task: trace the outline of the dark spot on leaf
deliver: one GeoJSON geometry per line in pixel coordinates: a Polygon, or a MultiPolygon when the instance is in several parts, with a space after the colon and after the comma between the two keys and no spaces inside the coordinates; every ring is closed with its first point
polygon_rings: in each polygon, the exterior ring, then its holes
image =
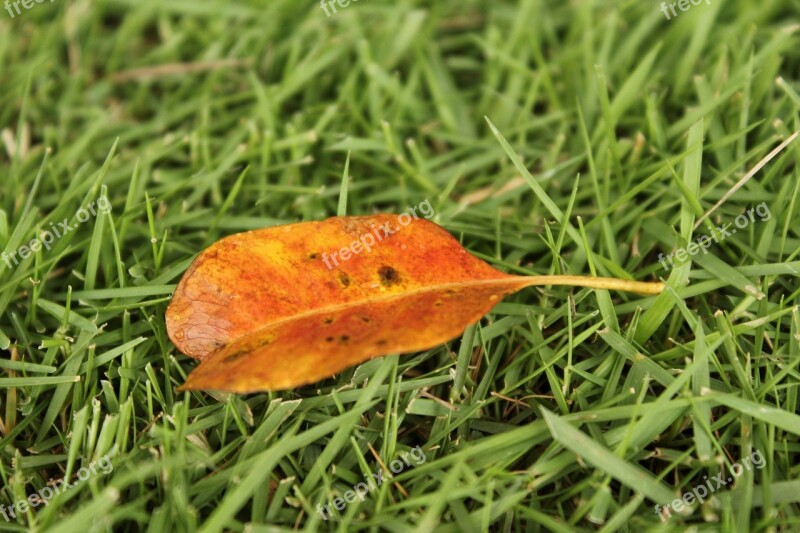
{"type": "Polygon", "coordinates": [[[317,259],[319,256],[319,254],[315,252],[314,252],[312,253],[311,253],[307,256],[309,260],[310,259],[313,260],[313,259],[317,259]]]}
{"type": "Polygon", "coordinates": [[[345,287],[349,286],[350,284],[350,279],[348,275],[343,273],[339,275],[339,280],[341,284],[345,287]]]}
{"type": "Polygon", "coordinates": [[[345,344],[349,341],[350,337],[347,335],[344,335],[340,336],[340,342],[344,344],[345,344]]]}
{"type": "Polygon", "coordinates": [[[364,323],[370,323],[371,321],[371,319],[370,318],[366,316],[362,316],[361,319],[364,323]]]}
{"type": "Polygon", "coordinates": [[[446,295],[448,296],[452,296],[456,294],[456,290],[454,289],[447,289],[445,292],[446,295]]]}
{"type": "Polygon", "coordinates": [[[385,339],[381,339],[376,342],[376,343],[378,346],[382,346],[387,344],[389,342],[385,339]]]}
{"type": "Polygon", "coordinates": [[[223,359],[223,362],[228,363],[232,362],[248,354],[249,350],[245,349],[241,349],[227,356],[223,359]]]}
{"type": "Polygon", "coordinates": [[[334,320],[333,317],[326,317],[324,320],[324,324],[327,325],[332,324],[334,320]]]}
{"type": "Polygon", "coordinates": [[[437,307],[439,307],[443,305],[443,302],[439,300],[438,300],[434,302],[434,306],[437,307]]]}
{"type": "Polygon", "coordinates": [[[393,268],[389,266],[382,266],[378,271],[379,276],[382,284],[387,287],[397,283],[400,281],[400,277],[397,271],[393,268]]]}
{"type": "Polygon", "coordinates": [[[327,342],[331,342],[335,339],[332,336],[326,337],[325,341],[326,340],[327,342]]]}

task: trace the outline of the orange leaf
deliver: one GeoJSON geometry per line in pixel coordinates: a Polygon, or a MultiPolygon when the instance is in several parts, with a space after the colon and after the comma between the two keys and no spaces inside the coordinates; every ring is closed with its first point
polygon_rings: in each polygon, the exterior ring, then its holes
{"type": "Polygon", "coordinates": [[[244,392],[287,389],[320,380],[379,355],[420,351],[432,348],[460,335],[469,324],[476,322],[506,295],[532,285],[567,285],[626,290],[647,294],[659,294],[664,284],[575,276],[512,276],[499,271],[467,252],[448,232],[432,222],[405,214],[330,218],[321,222],[303,222],[232,235],[213,244],[198,256],[178,284],[166,314],[167,332],[179,351],[202,361],[179,390],[198,389],[244,392]]]}

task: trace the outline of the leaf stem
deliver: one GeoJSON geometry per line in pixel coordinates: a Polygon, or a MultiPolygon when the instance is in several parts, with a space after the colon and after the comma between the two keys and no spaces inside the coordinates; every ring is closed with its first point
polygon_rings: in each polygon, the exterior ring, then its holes
{"type": "Polygon", "coordinates": [[[664,290],[665,284],[661,282],[647,282],[628,280],[617,278],[594,277],[586,276],[556,275],[543,275],[541,276],[521,276],[520,279],[525,279],[527,286],[559,285],[584,287],[598,289],[606,289],[631,292],[646,295],[658,295],[664,290]]]}

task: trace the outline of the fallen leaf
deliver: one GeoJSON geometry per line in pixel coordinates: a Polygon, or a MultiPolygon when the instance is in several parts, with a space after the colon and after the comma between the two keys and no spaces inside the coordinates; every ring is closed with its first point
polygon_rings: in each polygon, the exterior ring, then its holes
{"type": "Polygon", "coordinates": [[[303,222],[236,234],[217,241],[196,258],[177,286],[166,314],[167,332],[179,351],[202,361],[179,390],[217,390],[247,392],[287,389],[321,380],[368,359],[385,354],[414,352],[432,348],[460,335],[469,324],[475,323],[506,295],[532,285],[567,285],[624,290],[646,294],[659,294],[664,284],[577,276],[514,276],[499,271],[467,252],[446,230],[427,220],[406,214],[336,217],[319,222],[303,222]]]}

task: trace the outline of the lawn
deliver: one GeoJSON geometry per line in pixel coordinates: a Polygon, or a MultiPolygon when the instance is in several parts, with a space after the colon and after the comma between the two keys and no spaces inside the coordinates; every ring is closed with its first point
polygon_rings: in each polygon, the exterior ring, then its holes
{"type": "Polygon", "coordinates": [[[5,531],[489,531],[800,531],[800,139],[800,4],[799,0],[561,1],[530,0],[388,1],[49,0],[13,0],[0,6],[0,530],[5,531]],[[560,286],[532,287],[507,297],[462,336],[428,351],[379,357],[312,384],[290,390],[245,394],[177,390],[198,362],[180,353],[167,336],[165,313],[175,287],[198,253],[223,237],[243,231],[346,214],[401,213],[427,202],[439,223],[476,256],[507,273],[591,275],[667,283],[660,296],[560,286]]]}

